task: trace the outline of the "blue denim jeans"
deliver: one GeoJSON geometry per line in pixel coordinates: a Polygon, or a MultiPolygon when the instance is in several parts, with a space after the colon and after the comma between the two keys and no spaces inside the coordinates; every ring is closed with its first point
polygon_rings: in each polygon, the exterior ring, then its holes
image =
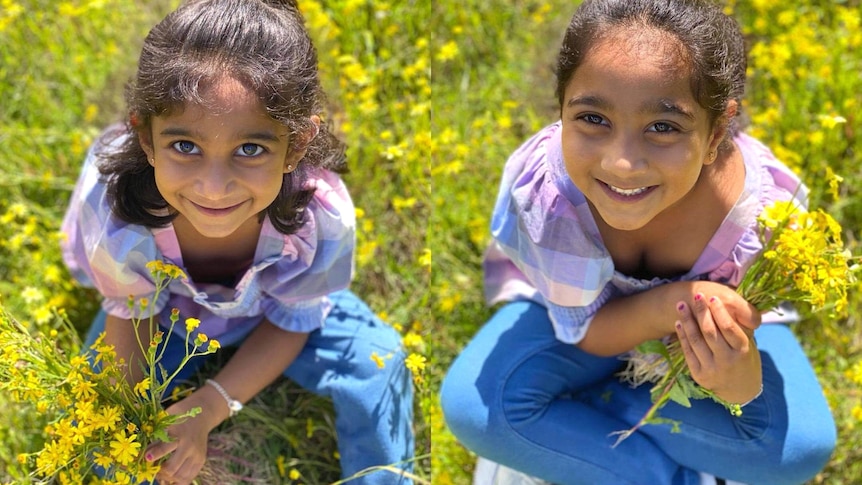
{"type": "Polygon", "coordinates": [[[621,367],[620,359],[594,356],[556,339],[545,307],[529,302],[514,302],[502,307],[471,341],[450,368],[442,386],[441,397],[445,420],[452,431],[469,449],[496,462],[557,484],[699,484],[698,471],[749,484],[799,484],[811,478],[826,464],[836,442],[834,421],[812,368],[789,327],[779,324],[764,324],[754,333],[762,358],[764,390],[761,396],[743,408],[743,416],[735,417],[711,400],[693,400],[691,409],[669,402],[659,415],[682,422],[678,433],[672,433],[669,425],[647,425],[614,448],[614,432],[628,429],[642,417],[651,404],[648,384],[633,389],[614,376],[621,367]]]}
{"type": "MultiPolygon", "coordinates": [[[[292,364],[285,370],[284,375],[309,391],[332,399],[336,415],[335,424],[343,478],[349,477],[368,467],[405,462],[414,456],[412,424],[412,385],[409,371],[404,367],[399,334],[383,322],[354,294],[345,290],[330,295],[333,307],[322,328],[311,333],[304,348],[292,364]],[[370,356],[375,350],[379,355],[394,354],[380,370],[370,356]]],[[[388,471],[377,471],[349,482],[359,485],[410,484],[409,480],[388,471]]],[[[162,363],[168,370],[176,368],[185,354],[182,339],[170,339],[162,363]]],[[[85,349],[93,343],[105,326],[105,313],[100,313],[89,330],[85,349]]],[[[208,356],[191,360],[174,382],[186,380],[206,362],[208,356]]],[[[412,461],[398,466],[412,471],[412,461]]]]}

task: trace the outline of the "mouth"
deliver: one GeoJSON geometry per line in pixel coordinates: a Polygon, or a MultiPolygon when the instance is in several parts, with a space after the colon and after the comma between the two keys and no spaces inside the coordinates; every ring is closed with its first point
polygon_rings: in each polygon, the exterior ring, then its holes
{"type": "Polygon", "coordinates": [[[629,188],[624,188],[613,185],[606,182],[600,182],[605,189],[607,194],[613,199],[623,202],[634,202],[639,201],[645,197],[654,190],[657,186],[654,185],[629,188]]]}
{"type": "Polygon", "coordinates": [[[192,204],[201,212],[208,215],[217,216],[221,216],[226,215],[232,212],[238,208],[243,204],[242,202],[232,205],[220,207],[214,207],[202,205],[191,201],[192,204]]]}
{"type": "Polygon", "coordinates": [[[643,194],[651,188],[651,186],[640,187],[636,188],[629,189],[625,189],[609,184],[605,183],[605,186],[613,192],[620,195],[627,197],[631,197],[643,194]]]}

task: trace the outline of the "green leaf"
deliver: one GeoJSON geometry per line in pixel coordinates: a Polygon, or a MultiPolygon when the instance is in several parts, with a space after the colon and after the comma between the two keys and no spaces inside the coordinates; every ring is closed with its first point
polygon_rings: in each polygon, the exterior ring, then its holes
{"type": "Polygon", "coordinates": [[[174,440],[167,434],[166,429],[159,429],[154,431],[151,435],[154,441],[157,441],[167,443],[174,440]]]}
{"type": "Polygon", "coordinates": [[[689,376],[680,376],[678,383],[683,389],[687,396],[692,399],[703,399],[711,396],[711,393],[692,380],[689,376]]]}
{"type": "Polygon", "coordinates": [[[668,360],[671,358],[667,350],[666,345],[662,341],[658,340],[650,340],[642,343],[637,346],[637,350],[642,353],[647,354],[658,354],[668,360]]]}
{"type": "Polygon", "coordinates": [[[679,385],[679,380],[671,387],[669,395],[670,399],[679,404],[687,408],[691,408],[691,403],[683,386],[679,385]]]}

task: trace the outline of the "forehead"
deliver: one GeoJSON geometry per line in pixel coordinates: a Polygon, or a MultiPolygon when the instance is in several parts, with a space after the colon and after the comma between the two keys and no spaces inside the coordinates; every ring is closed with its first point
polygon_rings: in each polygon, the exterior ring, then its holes
{"type": "Polygon", "coordinates": [[[675,104],[683,105],[693,112],[700,108],[694,97],[691,75],[692,71],[688,53],[677,37],[657,29],[639,26],[616,27],[595,41],[584,56],[583,61],[574,72],[566,88],[564,106],[576,98],[596,98],[609,105],[655,105],[666,100],[675,104]]]}
{"type": "Polygon", "coordinates": [[[169,118],[177,120],[182,119],[219,118],[229,120],[235,120],[239,117],[245,120],[256,119],[261,122],[279,123],[270,116],[264,103],[258,98],[256,93],[241,82],[229,76],[224,76],[200,84],[192,98],[174,105],[166,111],[155,117],[165,119],[169,118]]]}
{"type": "Polygon", "coordinates": [[[651,26],[636,22],[612,27],[597,38],[590,47],[584,57],[584,63],[591,57],[614,58],[619,58],[621,62],[631,63],[648,62],[662,69],[668,70],[670,74],[683,73],[687,75],[691,73],[691,60],[689,52],[676,35],[651,26]]]}

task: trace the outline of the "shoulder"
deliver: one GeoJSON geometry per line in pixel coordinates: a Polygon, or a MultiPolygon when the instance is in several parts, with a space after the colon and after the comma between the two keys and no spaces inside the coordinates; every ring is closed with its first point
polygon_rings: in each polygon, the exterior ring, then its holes
{"type": "Polygon", "coordinates": [[[507,162],[492,219],[492,234],[498,247],[518,268],[547,300],[564,306],[581,306],[592,301],[613,275],[613,263],[601,240],[585,198],[572,183],[565,171],[562,159],[559,122],[545,128],[532,137],[513,153],[507,162]]]}
{"type": "Polygon", "coordinates": [[[99,170],[99,160],[103,153],[115,149],[128,135],[118,124],[107,129],[90,148],[68,205],[62,224],[64,259],[78,280],[101,289],[112,285],[112,281],[121,287],[124,279],[128,279],[127,269],[137,264],[141,266],[146,262],[157,258],[157,249],[152,231],[143,226],[126,223],[113,214],[107,194],[105,179],[99,170]]]}
{"type": "Polygon", "coordinates": [[[492,230],[495,236],[504,236],[506,223],[517,219],[521,231],[525,233],[534,244],[563,250],[563,246],[571,247],[570,241],[561,242],[561,235],[566,234],[574,238],[585,237],[590,243],[587,247],[579,246],[574,250],[585,249],[587,255],[595,255],[592,249],[598,240],[598,232],[585,198],[571,181],[565,171],[561,152],[559,127],[558,123],[545,128],[531,138],[514,153],[506,163],[492,223],[492,230]]]}
{"type": "Polygon", "coordinates": [[[786,201],[797,199],[801,205],[806,206],[807,189],[796,174],[776,157],[766,145],[746,134],[738,134],[733,140],[742,154],[746,172],[743,192],[710,245],[711,254],[722,261],[709,272],[709,279],[724,282],[733,286],[738,284],[744,273],[762,249],[759,228],[758,217],[766,207],[777,201],[786,201]]]}
{"type": "MultiPolygon", "coordinates": [[[[758,140],[746,134],[739,134],[733,139],[742,152],[747,171],[760,177],[759,183],[753,184],[752,191],[756,192],[762,205],[768,204],[777,200],[788,200],[795,198],[804,201],[807,197],[808,191],[797,174],[779,160],[767,146],[758,140]]],[[[746,183],[746,189],[750,188],[746,183]]]]}
{"type": "Polygon", "coordinates": [[[309,179],[307,184],[315,189],[313,197],[307,207],[306,222],[293,234],[280,234],[268,222],[265,226],[258,247],[258,254],[265,259],[273,259],[274,263],[265,270],[265,282],[270,290],[289,300],[320,296],[345,287],[352,276],[356,218],[353,203],[341,178],[335,173],[320,168],[309,179]]]}
{"type": "Polygon", "coordinates": [[[356,222],[356,211],[349,193],[343,181],[339,175],[330,171],[321,169],[313,173],[309,180],[309,186],[314,188],[314,195],[308,206],[310,225],[314,226],[318,237],[325,239],[340,239],[347,235],[352,236],[355,230],[356,222]]]}

